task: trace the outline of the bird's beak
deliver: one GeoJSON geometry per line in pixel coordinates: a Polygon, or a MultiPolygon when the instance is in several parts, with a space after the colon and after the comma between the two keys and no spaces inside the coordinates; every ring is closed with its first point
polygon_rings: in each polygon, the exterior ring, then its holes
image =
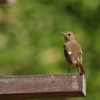
{"type": "Polygon", "coordinates": [[[59,33],[63,35],[63,32],[61,32],[59,33]]]}

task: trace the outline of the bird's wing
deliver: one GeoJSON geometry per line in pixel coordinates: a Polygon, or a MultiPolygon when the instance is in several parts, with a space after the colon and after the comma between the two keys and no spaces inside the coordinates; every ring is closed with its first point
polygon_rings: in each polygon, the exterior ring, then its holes
{"type": "Polygon", "coordinates": [[[65,46],[67,45],[65,45],[63,46],[64,52],[64,54],[66,59],[69,64],[69,65],[73,65],[72,58],[71,58],[69,49],[65,46]]]}
{"type": "Polygon", "coordinates": [[[83,53],[79,52],[74,53],[70,51],[72,51],[70,47],[67,47],[66,43],[63,47],[64,47],[64,52],[66,59],[70,65],[74,65],[78,62],[82,63],[82,54],[83,53]]]}

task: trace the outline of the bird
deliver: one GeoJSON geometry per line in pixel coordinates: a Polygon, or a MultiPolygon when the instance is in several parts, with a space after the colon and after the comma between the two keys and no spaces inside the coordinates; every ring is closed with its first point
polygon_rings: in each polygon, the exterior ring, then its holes
{"type": "Polygon", "coordinates": [[[74,66],[77,67],[80,74],[81,75],[85,74],[85,71],[82,64],[82,49],[80,45],[77,40],[76,36],[74,35],[75,34],[69,31],[64,31],[66,32],[60,32],[60,34],[62,34],[64,36],[65,42],[63,46],[64,53],[67,63],[68,61],[69,66],[69,70],[68,70],[70,73],[70,66],[74,66]]]}

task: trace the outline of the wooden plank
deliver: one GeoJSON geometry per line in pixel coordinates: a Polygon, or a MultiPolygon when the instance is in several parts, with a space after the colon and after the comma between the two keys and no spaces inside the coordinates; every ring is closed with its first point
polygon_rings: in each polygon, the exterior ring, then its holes
{"type": "Polygon", "coordinates": [[[0,100],[18,99],[22,99],[43,98],[56,98],[73,97],[82,97],[86,96],[86,92],[85,80],[84,75],[74,74],[53,74],[51,75],[33,75],[17,76],[10,76],[0,77],[0,100]]]}

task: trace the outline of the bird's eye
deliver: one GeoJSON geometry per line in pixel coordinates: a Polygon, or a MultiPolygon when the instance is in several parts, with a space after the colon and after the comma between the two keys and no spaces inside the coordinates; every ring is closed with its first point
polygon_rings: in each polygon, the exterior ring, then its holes
{"type": "Polygon", "coordinates": [[[71,36],[70,32],[68,35],[69,36],[71,36]]]}

